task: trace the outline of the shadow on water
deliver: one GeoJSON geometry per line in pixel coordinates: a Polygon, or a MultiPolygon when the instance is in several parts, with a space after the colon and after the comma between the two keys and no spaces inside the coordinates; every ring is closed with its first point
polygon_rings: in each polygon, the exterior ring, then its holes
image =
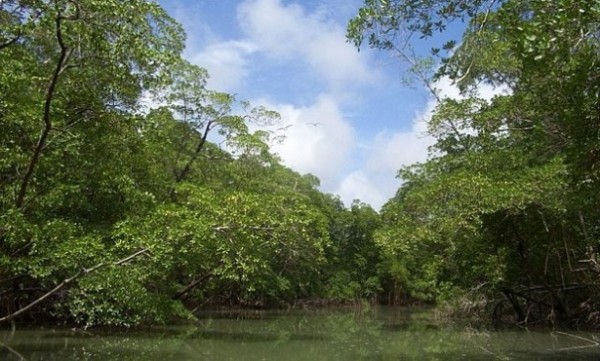
{"type": "Polygon", "coordinates": [[[99,330],[76,332],[70,330],[26,329],[13,333],[0,331],[0,361],[102,360],[149,361],[192,360],[281,360],[285,361],[332,360],[525,360],[600,360],[599,336],[592,334],[549,332],[486,331],[437,325],[427,310],[410,310],[398,308],[374,308],[366,312],[333,311],[329,310],[281,312],[220,312],[203,314],[196,325],[188,326],[158,327],[147,330],[110,332],[99,330]]]}
{"type": "Polygon", "coordinates": [[[281,340],[290,341],[298,340],[307,341],[327,341],[331,339],[323,335],[305,334],[290,334],[286,333],[278,334],[262,334],[250,332],[235,332],[213,331],[208,330],[206,331],[200,331],[195,334],[197,338],[217,340],[228,342],[264,342],[283,341],[281,340]]]}
{"type": "Polygon", "coordinates": [[[440,326],[432,323],[419,325],[417,328],[413,325],[404,323],[397,323],[395,324],[386,324],[382,325],[381,330],[391,332],[398,332],[405,331],[403,332],[414,330],[419,330],[423,331],[430,330],[434,331],[435,330],[440,330],[441,328],[440,326]]]}
{"type": "Polygon", "coordinates": [[[282,311],[271,311],[249,310],[225,310],[221,311],[205,311],[199,312],[195,314],[200,320],[207,319],[219,319],[242,320],[271,320],[279,317],[286,314],[282,311]]]}

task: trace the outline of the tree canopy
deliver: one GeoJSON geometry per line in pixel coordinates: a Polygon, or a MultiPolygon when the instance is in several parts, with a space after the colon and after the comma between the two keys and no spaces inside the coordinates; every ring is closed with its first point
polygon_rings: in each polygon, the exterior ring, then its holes
{"type": "Polygon", "coordinates": [[[208,71],[181,58],[185,36],[182,27],[153,1],[44,0],[40,1],[11,0],[0,3],[0,176],[0,322],[22,320],[55,320],[87,326],[100,325],[127,326],[192,318],[195,309],[213,306],[259,307],[276,306],[324,296],[343,301],[377,295],[377,280],[346,265],[346,257],[366,271],[378,255],[371,237],[378,215],[365,204],[346,209],[336,198],[318,191],[319,180],[311,175],[301,175],[284,166],[269,150],[270,134],[260,128],[280,121],[278,113],[207,88],[208,71]],[[352,287],[341,289],[345,282],[353,282],[352,287]],[[349,269],[341,278],[339,268],[349,269]],[[326,292],[330,285],[339,290],[326,292]]]}
{"type": "Polygon", "coordinates": [[[194,318],[195,311],[207,307],[264,307],[289,306],[307,301],[405,303],[450,301],[496,323],[558,322],[572,326],[600,325],[600,263],[600,172],[600,5],[590,1],[458,0],[366,0],[348,27],[348,40],[398,54],[430,88],[437,79],[448,78],[463,92],[460,99],[441,98],[428,125],[436,140],[427,161],[398,170],[403,184],[379,213],[358,200],[347,207],[335,196],[319,192],[319,179],[290,170],[269,149],[271,134],[260,127],[280,121],[278,113],[207,87],[208,71],[181,58],[185,37],[182,27],[153,1],[64,0],[12,0],[0,2],[0,274],[0,321],[58,321],[86,326],[103,325],[128,326],[194,318]],[[444,31],[456,22],[465,22],[464,35],[432,50],[430,59],[410,49],[410,45],[444,31]],[[488,100],[478,96],[476,90],[484,83],[505,90],[488,100]]]}
{"type": "Polygon", "coordinates": [[[405,269],[399,277],[403,292],[429,299],[438,299],[465,293],[472,302],[484,294],[487,300],[497,303],[492,316],[495,321],[503,319],[505,304],[518,322],[546,320],[596,324],[594,318],[599,306],[597,255],[600,237],[597,219],[599,206],[598,149],[600,144],[599,81],[599,43],[600,8],[595,2],[571,0],[557,1],[403,1],[367,0],[349,25],[348,38],[359,46],[367,39],[369,46],[395,52],[406,52],[405,44],[414,34],[425,39],[444,29],[453,21],[462,20],[468,24],[462,38],[445,44],[446,54],[432,48],[438,65],[434,76],[426,81],[447,77],[463,91],[464,99],[441,99],[429,125],[429,131],[437,140],[427,162],[402,169],[398,175],[405,183],[383,209],[383,227],[376,233],[376,242],[386,249],[385,254],[405,269]],[[472,90],[485,83],[508,90],[490,100],[480,99],[472,90]]]}

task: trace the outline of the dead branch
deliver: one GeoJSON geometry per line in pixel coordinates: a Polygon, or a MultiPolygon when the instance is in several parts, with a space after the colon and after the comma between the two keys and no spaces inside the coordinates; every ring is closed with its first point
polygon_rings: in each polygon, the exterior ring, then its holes
{"type": "Polygon", "coordinates": [[[562,348],[550,350],[553,351],[570,351],[580,349],[585,349],[600,346],[600,342],[597,341],[593,339],[583,337],[573,334],[559,331],[555,331],[554,333],[574,338],[588,343],[588,345],[576,346],[562,348]]]}

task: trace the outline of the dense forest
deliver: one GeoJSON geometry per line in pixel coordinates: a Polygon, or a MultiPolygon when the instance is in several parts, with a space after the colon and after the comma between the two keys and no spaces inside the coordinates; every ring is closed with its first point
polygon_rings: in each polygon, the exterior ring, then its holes
{"type": "Polygon", "coordinates": [[[379,213],[357,200],[348,208],[335,196],[320,192],[318,178],[288,169],[268,148],[283,135],[260,129],[280,121],[277,112],[207,88],[207,71],[182,59],[185,37],[182,27],[154,2],[139,0],[7,0],[0,4],[0,323],[52,321],[88,326],[101,325],[129,326],[192,319],[197,309],[220,307],[278,307],[314,303],[375,302],[397,304],[416,302],[448,303],[456,313],[462,311],[493,322],[566,324],[577,328],[600,325],[600,191],[600,69],[599,64],[600,4],[594,1],[504,0],[366,0],[348,27],[348,41],[394,53],[412,64],[411,71],[429,85],[445,76],[463,91],[462,99],[441,99],[428,128],[436,140],[428,161],[399,170],[402,186],[379,213]],[[423,57],[407,48],[410,38],[428,38],[461,20],[466,26],[464,35],[423,57]],[[477,96],[477,87],[484,82],[507,90],[489,100],[477,96]]]}
{"type": "Polygon", "coordinates": [[[463,99],[441,99],[429,124],[429,133],[437,139],[427,162],[404,168],[398,174],[405,182],[381,212],[382,224],[375,237],[388,273],[408,295],[437,300],[460,300],[465,312],[491,318],[493,322],[558,323],[574,326],[598,325],[600,320],[600,265],[597,260],[600,246],[600,2],[581,0],[367,1],[349,25],[349,37],[357,46],[367,41],[370,46],[391,52],[408,62],[414,75],[431,85],[436,79],[449,78],[463,93],[463,99]],[[432,71],[426,58],[413,56],[416,52],[407,46],[410,36],[426,39],[460,21],[469,23],[462,38],[431,49],[431,56],[439,66],[432,71]],[[477,90],[481,83],[503,88],[503,93],[488,100],[478,96],[477,90]]]}

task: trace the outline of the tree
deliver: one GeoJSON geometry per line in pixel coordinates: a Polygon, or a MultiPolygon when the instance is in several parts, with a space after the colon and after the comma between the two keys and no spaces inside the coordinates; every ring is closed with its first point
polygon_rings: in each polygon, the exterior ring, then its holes
{"type": "Polygon", "coordinates": [[[329,260],[330,274],[327,283],[327,296],[345,301],[360,300],[376,300],[382,290],[378,272],[378,267],[380,260],[380,251],[374,241],[374,235],[380,224],[379,215],[369,206],[359,201],[354,201],[349,209],[339,206],[334,210],[330,224],[330,232],[332,243],[329,260]]]}
{"type": "MultiPolygon", "coordinates": [[[[9,314],[37,299],[44,294],[52,296],[60,307],[63,295],[54,286],[72,278],[83,267],[94,269],[94,265],[110,263],[118,258],[105,237],[107,228],[127,215],[146,210],[153,197],[137,185],[133,164],[138,160],[132,153],[139,144],[138,128],[140,118],[134,114],[142,92],[163,82],[171,64],[179,58],[184,36],[181,27],[156,4],[144,1],[57,1],[7,1],[0,3],[0,16],[8,25],[0,30],[0,77],[3,97],[0,108],[0,122],[3,130],[0,140],[1,173],[0,182],[0,269],[2,309],[9,314]]],[[[28,311],[34,314],[46,308],[40,305],[28,311]]]]}
{"type": "MultiPolygon", "coordinates": [[[[116,1],[66,1],[56,0],[35,2],[11,1],[1,6],[2,17],[8,17],[13,26],[2,34],[4,46],[2,50],[10,66],[3,67],[6,79],[20,81],[12,73],[27,69],[31,80],[17,86],[17,90],[26,86],[33,103],[41,102],[41,107],[32,106],[6,114],[19,120],[31,118],[38,120],[42,130],[25,164],[15,165],[22,176],[14,204],[18,208],[24,207],[30,188],[35,187],[34,176],[42,155],[46,149],[53,131],[68,131],[71,125],[64,117],[72,112],[71,122],[79,122],[91,113],[98,117],[98,111],[109,112],[134,107],[142,89],[150,86],[162,77],[168,65],[178,57],[183,45],[183,35],[180,25],[174,22],[158,5],[144,1],[130,2],[126,4],[116,1]],[[77,89],[77,97],[72,93],[77,89]]],[[[12,89],[13,83],[7,86],[12,89]]],[[[11,123],[12,117],[6,120],[11,123]]]]}
{"type": "MultiPolygon", "coordinates": [[[[447,76],[456,83],[467,97],[463,100],[441,100],[430,125],[430,132],[438,139],[429,162],[400,171],[405,184],[383,211],[384,227],[376,238],[393,258],[399,260],[408,272],[401,277],[407,291],[433,299],[457,289],[484,291],[491,297],[503,296],[519,322],[544,319],[551,315],[558,321],[585,320],[592,308],[578,309],[575,305],[588,304],[598,297],[596,282],[590,282],[597,274],[595,257],[598,236],[594,231],[598,205],[596,151],[598,128],[598,28],[600,9],[590,2],[570,0],[558,1],[506,1],[481,2],[367,1],[349,27],[349,38],[359,45],[367,37],[371,46],[399,51],[406,38],[397,35],[417,33],[429,37],[455,19],[467,19],[469,23],[458,48],[451,43],[445,48],[454,50],[441,60],[436,77],[447,76]],[[511,92],[486,102],[470,93],[482,82],[505,87],[511,92]]],[[[495,307],[494,317],[499,320],[502,307],[495,307]]]]}

